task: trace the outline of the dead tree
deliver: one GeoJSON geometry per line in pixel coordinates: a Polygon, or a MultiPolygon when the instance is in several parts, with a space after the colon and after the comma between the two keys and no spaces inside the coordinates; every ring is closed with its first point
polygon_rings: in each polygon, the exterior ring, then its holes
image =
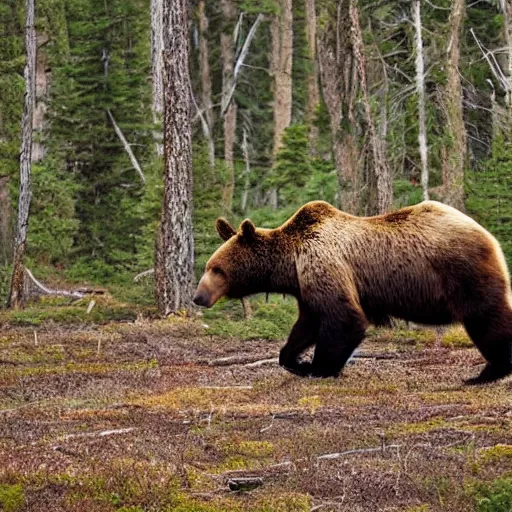
{"type": "Polygon", "coordinates": [[[165,163],[163,208],[156,247],[155,266],[155,292],[158,309],[162,316],[190,309],[194,283],[193,264],[194,252],[192,214],[192,162],[191,111],[189,65],[188,15],[188,0],[164,0],[163,9],[163,26],[168,28],[164,31],[164,159],[165,163]]]}
{"type": "MultiPolygon", "coordinates": [[[[163,0],[151,0],[150,10],[151,32],[151,49],[152,71],[152,104],[153,122],[157,125],[161,124],[164,110],[163,101],[163,74],[164,70],[163,57],[163,38],[164,34],[163,21],[163,0]]],[[[160,157],[163,153],[163,146],[161,142],[162,134],[160,130],[155,130],[154,137],[156,141],[156,152],[160,157]]]]}
{"type": "Polygon", "coordinates": [[[36,42],[36,35],[34,23],[35,9],[35,0],[26,0],[26,7],[25,33],[26,53],[26,63],[24,71],[25,87],[25,97],[22,121],[22,139],[20,155],[20,174],[17,222],[15,236],[13,258],[13,266],[8,304],[9,307],[17,308],[22,307],[25,299],[24,294],[25,275],[24,262],[31,197],[31,168],[32,146],[33,118],[35,99],[36,42]]]}
{"type": "Polygon", "coordinates": [[[316,37],[316,27],[317,23],[316,16],[316,0],[306,0],[305,4],[306,20],[306,34],[308,45],[308,63],[307,92],[306,119],[309,125],[309,150],[312,155],[316,150],[315,148],[318,137],[318,129],[314,124],[314,119],[316,111],[320,101],[320,97],[318,81],[318,69],[316,56],[317,52],[316,37]]]}
{"type": "Polygon", "coordinates": [[[355,111],[357,88],[357,76],[350,33],[351,25],[349,14],[349,0],[340,0],[336,9],[324,7],[321,13],[324,18],[328,20],[318,32],[318,54],[322,92],[330,120],[333,158],[338,177],[339,187],[339,205],[345,212],[358,214],[361,206],[359,158],[359,150],[355,133],[356,121],[355,111]]]}
{"type": "Polygon", "coordinates": [[[464,0],[453,0],[449,19],[451,30],[447,49],[446,68],[447,79],[444,92],[446,123],[446,138],[448,142],[444,149],[442,199],[448,204],[460,209],[464,209],[464,172],[467,154],[467,135],[463,115],[463,95],[459,67],[461,38],[466,7],[464,0]]]}
{"type": "Polygon", "coordinates": [[[235,180],[234,167],[234,149],[236,129],[237,105],[235,101],[229,101],[228,97],[234,83],[234,44],[233,29],[236,17],[236,7],[232,0],[221,0],[220,3],[223,15],[223,31],[221,35],[222,77],[222,103],[221,108],[223,119],[224,143],[224,158],[226,167],[228,171],[228,181],[223,192],[223,205],[226,210],[231,210],[234,191],[235,180]]]}
{"type": "Polygon", "coordinates": [[[429,181],[428,158],[426,118],[425,91],[425,79],[423,47],[422,28],[420,0],[414,0],[413,5],[413,21],[415,29],[415,45],[416,57],[415,61],[416,73],[416,89],[418,100],[418,117],[419,127],[418,140],[421,163],[421,182],[424,200],[429,200],[429,181]]]}
{"type": "Polygon", "coordinates": [[[377,213],[382,214],[391,209],[392,205],[393,192],[392,187],[392,178],[387,159],[384,143],[380,138],[376,128],[371,107],[366,76],[366,59],[364,53],[364,45],[362,33],[359,20],[359,10],[356,4],[356,0],[350,0],[349,14],[350,12],[352,43],[355,61],[358,72],[360,86],[363,102],[366,127],[368,134],[370,149],[370,167],[373,171],[374,176],[376,183],[377,205],[377,213]]]}

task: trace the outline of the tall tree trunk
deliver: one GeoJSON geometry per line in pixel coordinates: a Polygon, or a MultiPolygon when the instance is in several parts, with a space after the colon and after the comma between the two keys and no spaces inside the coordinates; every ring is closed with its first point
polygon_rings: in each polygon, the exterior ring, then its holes
{"type": "Polygon", "coordinates": [[[376,128],[371,107],[366,76],[366,59],[364,53],[364,44],[359,19],[359,12],[356,4],[356,0],[350,0],[350,18],[352,26],[351,32],[354,57],[358,71],[360,86],[363,98],[364,109],[366,125],[369,139],[371,160],[369,168],[373,170],[376,183],[377,205],[377,213],[384,213],[390,210],[392,206],[393,193],[392,186],[392,179],[385,150],[385,144],[380,138],[376,128]]]}
{"type": "Polygon", "coordinates": [[[46,121],[45,117],[47,109],[47,105],[49,85],[49,78],[47,58],[45,46],[49,41],[49,37],[45,34],[36,34],[36,42],[37,46],[36,55],[35,88],[35,103],[33,119],[33,130],[38,136],[33,140],[32,149],[32,154],[31,158],[32,162],[38,162],[42,160],[47,152],[42,137],[45,127],[46,121]]]}
{"type": "Polygon", "coordinates": [[[12,232],[11,219],[12,215],[11,206],[11,202],[9,192],[9,176],[0,176],[0,251],[1,249],[0,258],[1,256],[0,265],[5,266],[10,262],[12,254],[12,232]]]}
{"type": "Polygon", "coordinates": [[[451,30],[447,53],[446,69],[447,75],[447,80],[444,93],[447,125],[447,131],[446,135],[450,145],[446,149],[446,159],[443,171],[443,200],[448,204],[460,209],[464,209],[464,171],[467,155],[467,136],[463,116],[463,96],[459,69],[460,47],[460,41],[465,15],[465,0],[453,0],[449,19],[451,30]]]}
{"type": "Polygon", "coordinates": [[[214,120],[213,119],[212,92],[212,86],[209,62],[209,55],[207,34],[209,24],[205,9],[205,0],[200,0],[199,5],[199,61],[201,89],[201,103],[204,110],[204,117],[206,125],[202,129],[207,140],[209,157],[209,163],[212,168],[215,164],[215,150],[212,132],[214,120]]]}
{"type": "Polygon", "coordinates": [[[188,29],[188,0],[164,0],[163,9],[163,26],[169,28],[164,31],[164,152],[165,167],[163,209],[157,243],[155,262],[155,287],[156,301],[160,314],[166,316],[191,307],[194,280],[193,265],[194,252],[192,214],[192,144],[190,114],[189,48],[188,29]]]}
{"type": "Polygon", "coordinates": [[[360,193],[360,172],[358,162],[359,152],[355,135],[355,106],[357,87],[356,80],[356,72],[350,35],[351,25],[349,15],[349,0],[341,0],[334,14],[327,10],[322,12],[323,17],[330,20],[319,33],[318,42],[318,52],[322,92],[329,115],[332,140],[333,159],[338,174],[339,190],[339,206],[346,212],[355,214],[359,213],[361,200],[360,193]]]}
{"type": "MultiPolygon", "coordinates": [[[[152,106],[153,122],[157,125],[161,125],[164,111],[163,75],[164,71],[163,55],[164,47],[163,0],[151,0],[150,10],[151,12],[151,48],[152,70],[152,106]]],[[[156,141],[156,151],[159,156],[163,155],[162,133],[159,129],[153,134],[156,141]]]]}
{"type": "Polygon", "coordinates": [[[314,124],[315,114],[320,101],[319,94],[317,58],[316,39],[316,0],[306,0],[305,4],[306,18],[306,34],[308,45],[308,55],[309,61],[308,65],[307,88],[308,92],[306,110],[306,121],[309,126],[309,150],[312,155],[316,153],[316,144],[318,137],[318,129],[314,124]]]}
{"type": "MultiPolygon", "coordinates": [[[[221,7],[223,15],[223,30],[221,36],[222,76],[222,106],[221,110],[224,111],[225,107],[224,103],[227,102],[234,84],[234,38],[233,34],[234,24],[236,20],[236,8],[232,0],[221,0],[221,7]]],[[[228,173],[228,180],[223,192],[223,205],[226,210],[231,211],[234,192],[235,181],[234,166],[234,148],[236,132],[236,126],[237,106],[235,100],[232,98],[225,112],[223,121],[224,143],[224,158],[228,173]]]]}
{"type": "MultiPolygon", "coordinates": [[[[507,94],[506,98],[509,118],[509,125],[512,124],[512,0],[500,0],[501,7],[503,12],[504,20],[504,32],[507,51],[507,75],[508,81],[507,94]]],[[[512,131],[512,125],[507,128],[512,131]]]]}
{"type": "Polygon", "coordinates": [[[22,123],[22,139],[20,155],[20,176],[17,223],[15,236],[12,274],[10,291],[7,303],[9,307],[18,308],[23,306],[25,300],[24,293],[25,276],[24,261],[31,197],[31,168],[32,146],[33,118],[35,98],[36,43],[36,36],[34,24],[35,10],[34,0],[27,0],[25,25],[26,29],[25,39],[26,49],[26,62],[24,73],[26,91],[22,123]]]}
{"type": "Polygon", "coordinates": [[[419,127],[418,140],[421,163],[421,182],[424,200],[429,200],[429,181],[428,158],[426,118],[425,91],[424,60],[423,50],[422,27],[420,0],[413,0],[413,19],[415,30],[415,45],[416,57],[415,61],[416,73],[416,88],[418,99],[419,127]]]}
{"type": "Polygon", "coordinates": [[[292,106],[292,74],[293,52],[293,19],[292,0],[278,0],[280,10],[279,14],[273,17],[271,25],[272,48],[271,59],[271,71],[274,77],[274,129],[273,152],[274,159],[282,145],[283,131],[291,124],[292,106]]]}

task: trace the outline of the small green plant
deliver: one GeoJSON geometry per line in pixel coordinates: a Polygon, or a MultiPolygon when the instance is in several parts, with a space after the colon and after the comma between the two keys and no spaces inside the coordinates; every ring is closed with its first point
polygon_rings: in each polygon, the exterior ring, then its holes
{"type": "Polygon", "coordinates": [[[10,484],[0,484],[0,510],[7,512],[16,512],[21,511],[24,506],[25,502],[25,498],[23,488],[20,484],[8,485],[10,484]]]}
{"type": "Polygon", "coordinates": [[[489,484],[487,483],[478,483],[475,488],[476,508],[476,512],[510,512],[512,509],[512,479],[499,479],[489,484]]]}

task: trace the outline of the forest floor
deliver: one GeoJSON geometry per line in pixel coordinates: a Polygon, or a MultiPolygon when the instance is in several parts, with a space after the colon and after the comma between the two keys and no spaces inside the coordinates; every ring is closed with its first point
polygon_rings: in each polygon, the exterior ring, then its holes
{"type": "Polygon", "coordinates": [[[249,511],[267,512],[331,511],[505,511],[509,508],[481,508],[512,497],[512,408],[511,379],[482,387],[465,387],[463,380],[480,372],[482,361],[476,350],[465,343],[418,343],[422,332],[373,331],[359,352],[371,356],[353,360],[339,379],[304,379],[289,374],[272,361],[251,366],[251,362],[276,357],[284,340],[241,340],[235,336],[211,336],[201,319],[109,321],[101,324],[79,321],[65,323],[45,318],[31,324],[8,316],[0,317],[0,507],[7,512],[34,511],[161,511],[194,512],[249,511]]]}

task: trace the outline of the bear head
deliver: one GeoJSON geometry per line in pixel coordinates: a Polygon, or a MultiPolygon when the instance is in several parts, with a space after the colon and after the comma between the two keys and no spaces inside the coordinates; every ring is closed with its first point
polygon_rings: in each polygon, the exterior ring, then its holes
{"type": "Polygon", "coordinates": [[[224,241],[223,245],[214,253],[207,263],[204,273],[199,282],[193,301],[197,305],[209,308],[224,296],[231,298],[241,298],[256,293],[269,291],[271,269],[274,264],[272,258],[276,256],[275,249],[275,239],[272,235],[272,230],[257,229],[251,221],[247,219],[241,223],[238,232],[223,218],[219,218],[216,223],[217,232],[224,241]]]}

